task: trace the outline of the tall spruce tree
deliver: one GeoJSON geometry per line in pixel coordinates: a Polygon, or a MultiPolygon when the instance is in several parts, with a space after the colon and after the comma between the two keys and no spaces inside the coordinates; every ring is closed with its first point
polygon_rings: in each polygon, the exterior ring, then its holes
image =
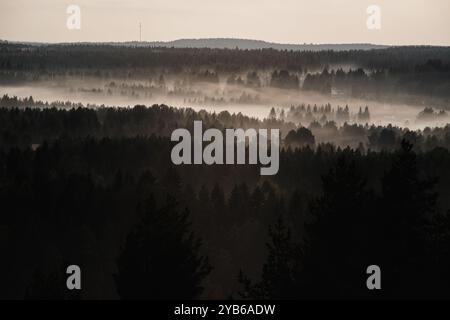
{"type": "Polygon", "coordinates": [[[149,198],[139,209],[142,215],[142,220],[128,236],[124,249],[118,260],[118,273],[115,277],[118,293],[122,299],[153,299],[157,300],[172,299],[191,299],[198,298],[203,291],[202,282],[211,270],[207,257],[201,255],[200,251],[201,241],[191,231],[188,219],[189,213],[187,211],[180,212],[174,199],[169,196],[166,202],[161,208],[157,208],[153,199],[149,198]]]}

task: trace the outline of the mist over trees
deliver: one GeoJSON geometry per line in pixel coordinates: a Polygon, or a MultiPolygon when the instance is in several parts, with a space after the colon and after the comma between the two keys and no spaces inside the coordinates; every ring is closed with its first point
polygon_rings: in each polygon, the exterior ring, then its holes
{"type": "MultiPolygon", "coordinates": [[[[277,128],[281,130],[282,144],[293,148],[308,145],[312,148],[322,143],[331,143],[336,146],[358,148],[362,150],[392,150],[399,148],[402,138],[414,144],[415,150],[426,151],[437,147],[450,148],[450,126],[427,128],[423,130],[411,130],[394,126],[377,126],[368,124],[367,119],[371,115],[368,107],[351,116],[347,107],[334,107],[329,104],[318,106],[303,105],[293,106],[285,111],[277,111],[273,108],[267,119],[262,120],[226,111],[218,113],[209,113],[203,110],[197,112],[189,108],[177,108],[164,105],[154,105],[150,107],[139,105],[132,108],[120,108],[92,105],[85,106],[77,103],[65,102],[44,103],[30,98],[20,99],[5,95],[0,101],[0,124],[1,130],[0,140],[4,148],[15,147],[28,148],[61,137],[70,137],[74,138],[89,136],[97,138],[108,137],[154,136],[169,137],[174,129],[181,127],[193,130],[193,121],[202,120],[204,128],[216,128],[220,130],[227,128],[239,127],[244,129],[253,128],[277,128]]],[[[427,111],[431,108],[418,113],[418,121],[422,120],[423,114],[440,117],[444,116],[440,113],[427,111]]]]}
{"type": "MultiPolygon", "coordinates": [[[[338,51],[329,50],[319,51],[295,51],[267,49],[253,50],[226,49],[117,46],[105,44],[53,45],[40,45],[0,43],[0,84],[21,84],[68,79],[107,81],[121,79],[137,81],[151,81],[154,85],[146,88],[139,85],[126,93],[132,96],[139,95],[147,97],[164,92],[177,95],[182,94],[187,99],[191,93],[188,86],[198,82],[213,84],[224,83],[252,88],[271,87],[330,95],[345,96],[389,102],[417,104],[430,104],[448,107],[450,100],[450,68],[449,49],[445,47],[392,47],[379,49],[338,51]],[[177,79],[174,91],[166,87],[165,77],[177,79]]],[[[102,88],[85,89],[90,92],[113,94],[116,88],[102,88]]],[[[124,94],[123,87],[117,94],[124,94]]],[[[78,88],[82,91],[86,88],[78,88]]]]}
{"type": "MultiPolygon", "coordinates": [[[[163,130],[145,132],[163,119],[190,117],[188,121],[200,115],[162,106],[148,108],[95,110],[83,109],[2,109],[2,119],[14,115],[15,121],[3,120],[13,132],[30,135],[30,141],[39,141],[38,145],[2,143],[0,154],[0,196],[2,204],[1,228],[4,241],[9,246],[3,246],[2,297],[57,297],[66,299],[103,297],[128,298],[274,298],[361,298],[448,297],[447,213],[450,208],[447,194],[450,189],[450,154],[446,146],[427,146],[422,134],[394,129],[393,141],[381,128],[379,141],[392,141],[390,147],[385,143],[380,150],[343,148],[315,142],[311,131],[303,127],[287,133],[285,143],[298,143],[281,149],[279,175],[261,178],[257,166],[197,166],[189,168],[172,166],[169,157],[172,144],[163,130]],[[77,261],[87,273],[81,298],[58,294],[58,273],[65,261],[77,261]],[[383,293],[368,293],[363,280],[365,268],[375,260],[384,270],[383,293]],[[51,115],[54,120],[65,119],[69,113],[79,120],[63,121],[59,130],[43,132],[47,125],[36,125],[51,115]]],[[[243,118],[230,116],[225,125],[240,124],[243,118]]]]}
{"type": "Polygon", "coordinates": [[[11,299],[291,299],[406,299],[450,298],[450,127],[448,123],[450,55],[446,47],[394,47],[370,50],[320,51],[256,50],[122,46],[100,44],[46,45],[0,43],[0,83],[3,89],[0,106],[0,297],[11,299]],[[259,165],[173,165],[170,155],[174,144],[170,138],[174,129],[185,128],[192,133],[194,121],[202,121],[203,128],[278,129],[281,134],[278,174],[261,177],[259,165]],[[181,103],[134,103],[127,107],[69,101],[48,101],[30,94],[19,98],[8,90],[52,84],[75,94],[106,97],[118,102],[121,97],[150,99],[178,98],[181,103]],[[394,101],[419,105],[411,119],[402,119],[405,125],[378,124],[375,115],[385,103],[394,101]],[[83,291],[70,293],[65,287],[66,265],[77,264],[83,271],[83,291]],[[296,101],[268,104],[265,119],[243,115],[243,109],[292,95],[296,101]],[[382,290],[367,290],[367,266],[375,264],[382,268],[382,290]],[[225,106],[217,112],[185,107],[190,104],[225,106]],[[408,129],[408,121],[420,124],[417,130],[408,129]],[[297,98],[303,95],[317,99],[311,103],[297,98]],[[346,101],[359,98],[356,108],[346,101]],[[231,103],[240,105],[240,109],[225,108],[231,103]]]}

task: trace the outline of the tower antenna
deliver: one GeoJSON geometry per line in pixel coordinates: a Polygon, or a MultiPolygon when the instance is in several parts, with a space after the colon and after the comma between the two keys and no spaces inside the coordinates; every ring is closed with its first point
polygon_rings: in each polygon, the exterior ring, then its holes
{"type": "Polygon", "coordinates": [[[142,25],[140,21],[139,26],[139,42],[142,42],[142,25]]]}

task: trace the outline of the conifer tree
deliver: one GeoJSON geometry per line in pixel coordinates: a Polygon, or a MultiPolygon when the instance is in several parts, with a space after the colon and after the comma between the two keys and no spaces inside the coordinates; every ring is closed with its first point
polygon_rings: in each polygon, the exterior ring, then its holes
{"type": "Polygon", "coordinates": [[[123,299],[191,299],[198,298],[203,291],[202,282],[211,270],[207,257],[201,255],[200,251],[201,241],[191,231],[187,211],[178,212],[175,200],[169,197],[166,202],[161,208],[157,208],[153,199],[149,198],[140,209],[142,216],[142,220],[128,236],[124,249],[118,260],[118,272],[115,278],[119,295],[123,299]]]}

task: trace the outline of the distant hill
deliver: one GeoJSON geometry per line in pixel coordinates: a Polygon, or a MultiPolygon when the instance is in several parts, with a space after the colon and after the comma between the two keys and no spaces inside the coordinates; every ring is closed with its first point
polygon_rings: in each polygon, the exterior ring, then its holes
{"type": "Polygon", "coordinates": [[[386,48],[389,46],[368,44],[282,44],[269,42],[258,40],[237,39],[227,38],[212,38],[208,39],[182,39],[166,42],[156,42],[136,43],[140,45],[145,45],[165,47],[186,48],[213,48],[222,49],[224,48],[233,49],[237,48],[242,49],[264,49],[271,48],[279,50],[309,51],[330,50],[340,51],[347,50],[360,50],[381,49],[386,48]]]}
{"type": "MultiPolygon", "coordinates": [[[[309,51],[334,50],[336,51],[355,50],[364,50],[388,48],[390,46],[367,44],[285,44],[275,43],[258,40],[239,39],[227,38],[208,38],[204,39],[182,39],[164,42],[163,41],[145,42],[115,42],[97,43],[87,42],[77,43],[78,44],[88,44],[124,46],[143,47],[153,47],[196,48],[229,49],[233,49],[237,48],[246,50],[257,49],[265,49],[272,48],[278,50],[309,51]]],[[[22,44],[35,46],[44,45],[55,45],[50,43],[23,42],[7,41],[0,41],[0,43],[5,43],[22,44]]],[[[62,45],[71,45],[75,43],[59,43],[62,45]]]]}

